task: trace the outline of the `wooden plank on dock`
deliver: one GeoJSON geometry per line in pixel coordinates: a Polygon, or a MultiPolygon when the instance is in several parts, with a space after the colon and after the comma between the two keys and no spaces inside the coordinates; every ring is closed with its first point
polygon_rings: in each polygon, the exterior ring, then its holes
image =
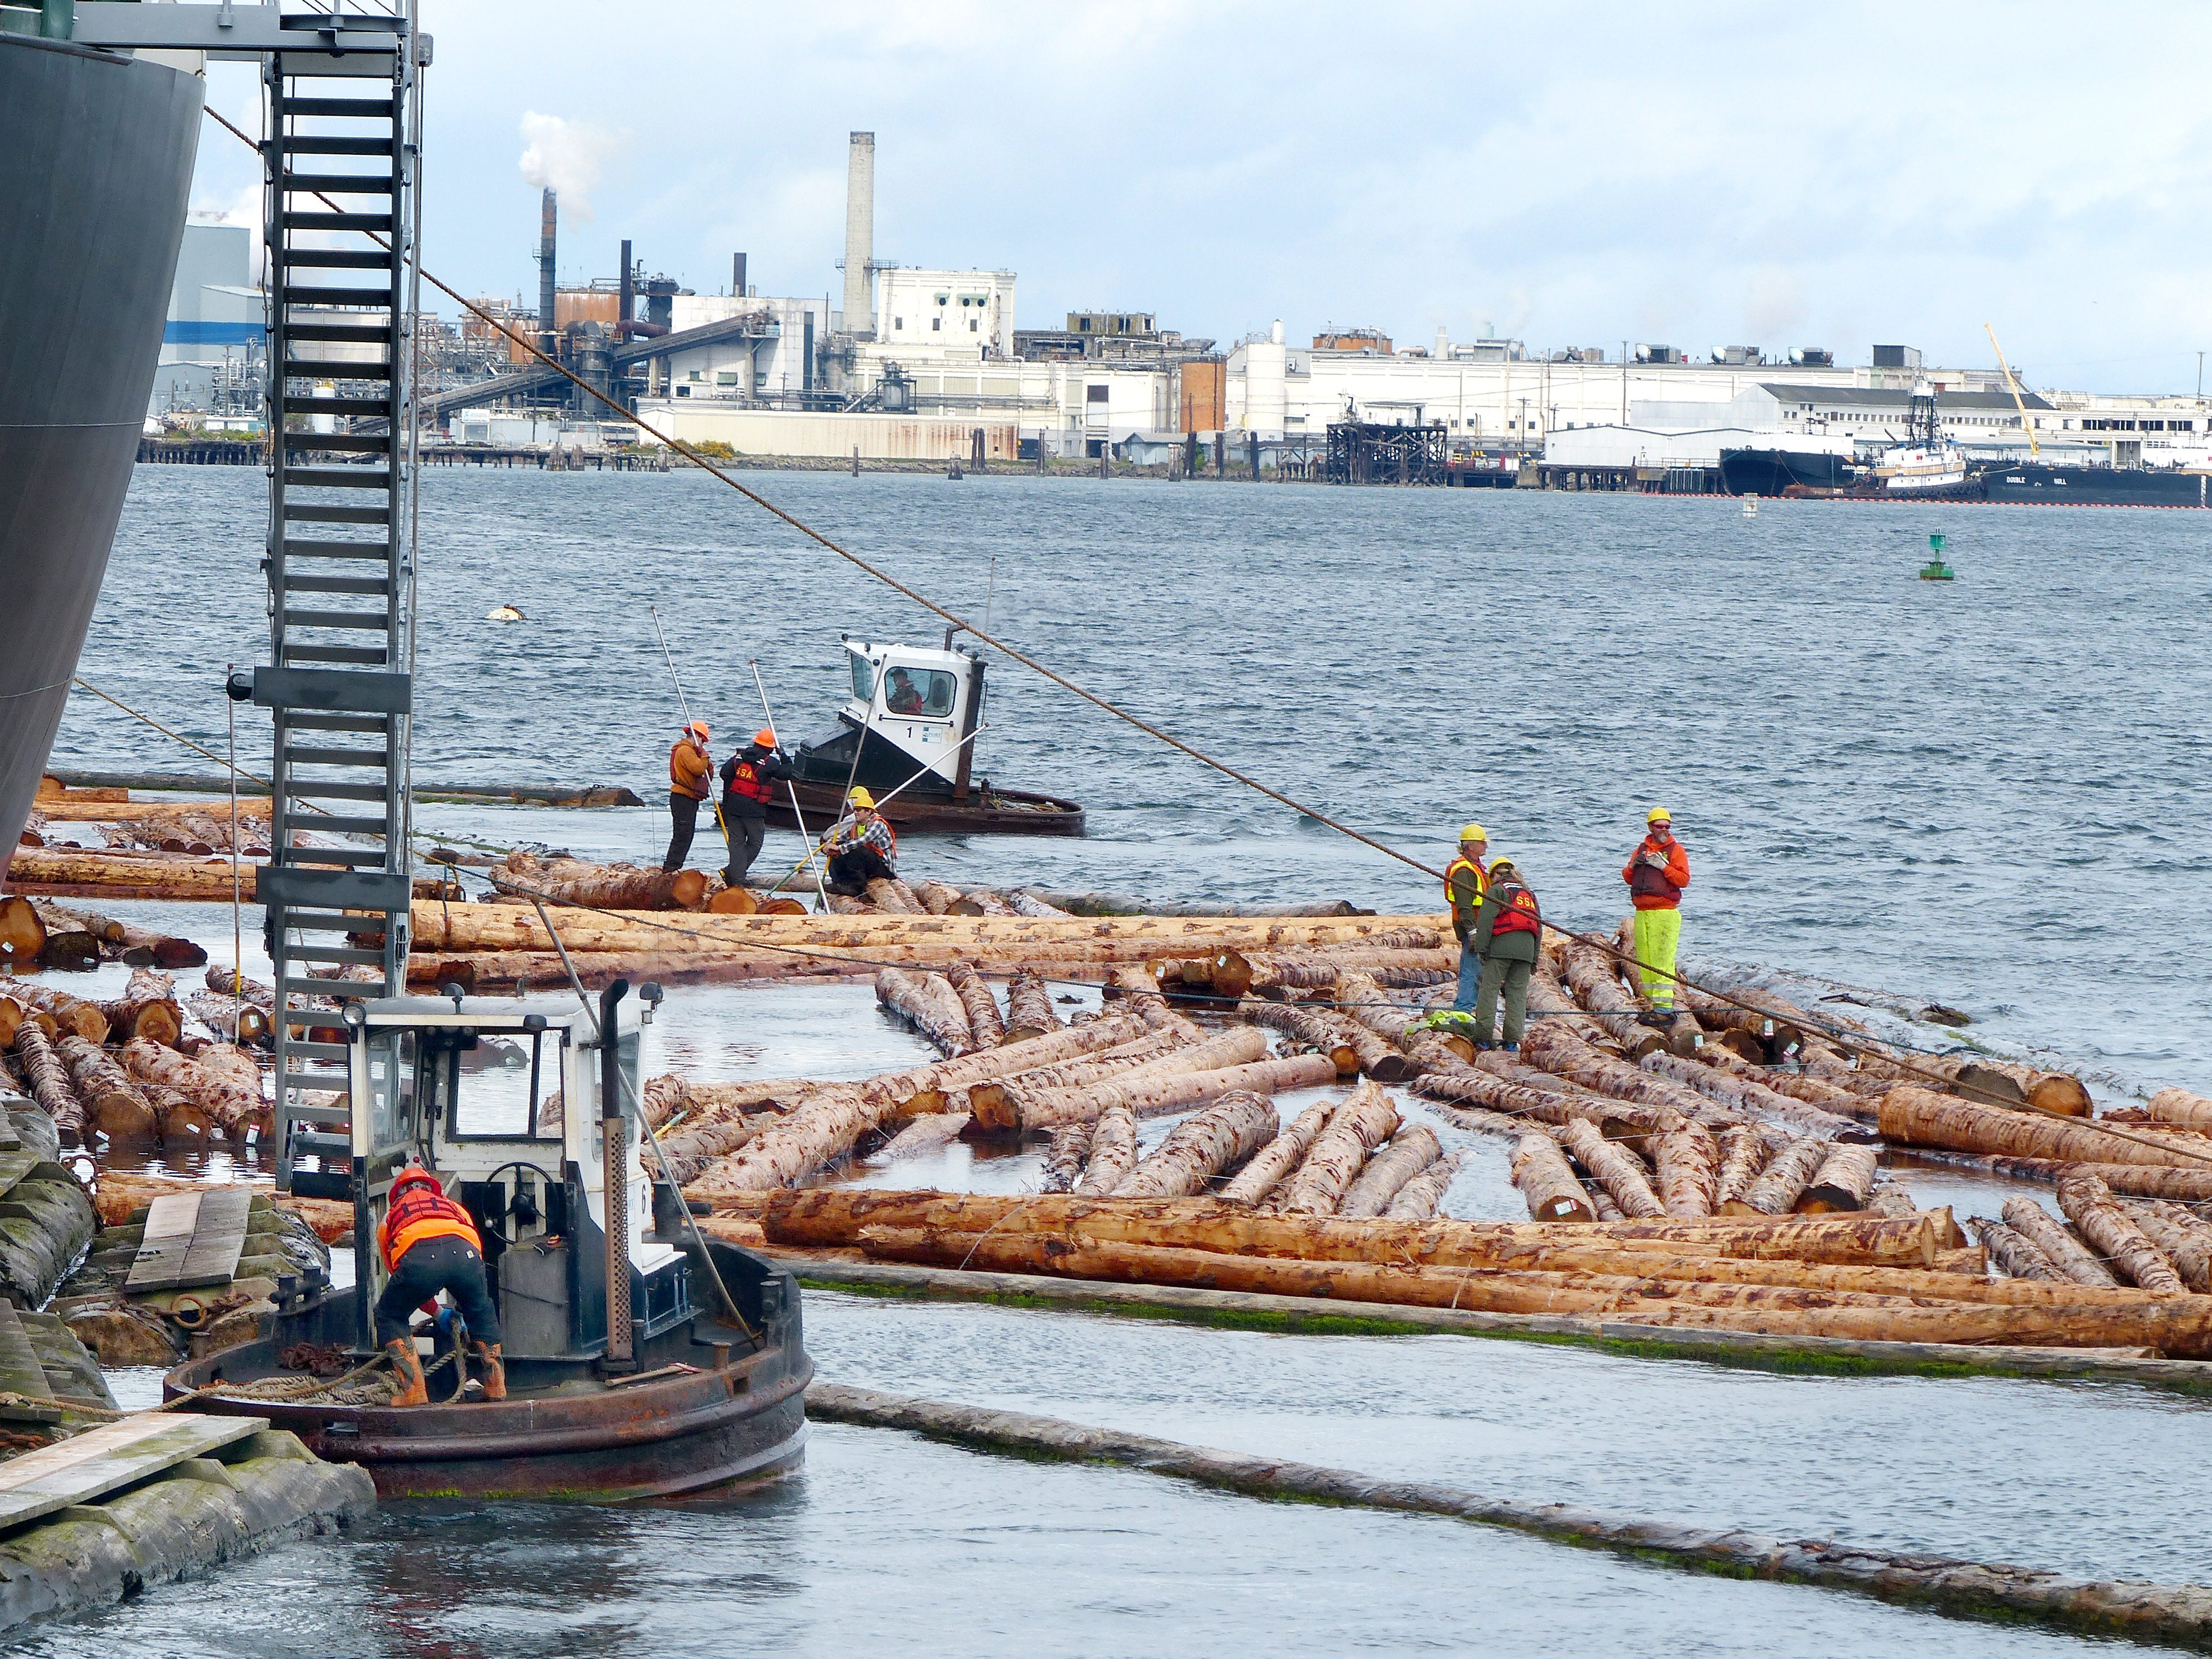
{"type": "Polygon", "coordinates": [[[54,1397],[43,1365],[20,1322],[14,1304],[0,1300],[0,1390],[37,1400],[50,1401],[54,1397]]]}
{"type": "Polygon", "coordinates": [[[267,1428],[265,1419],[180,1413],[147,1413],[128,1418],[0,1463],[0,1530],[15,1528],[72,1505],[85,1504],[267,1428]]]}
{"type": "Polygon", "coordinates": [[[127,1295],[226,1282],[234,1275],[246,1232],[252,1194],[246,1187],[225,1187],[198,1193],[167,1194],[155,1200],[149,1208],[143,1241],[125,1285],[127,1295]]]}

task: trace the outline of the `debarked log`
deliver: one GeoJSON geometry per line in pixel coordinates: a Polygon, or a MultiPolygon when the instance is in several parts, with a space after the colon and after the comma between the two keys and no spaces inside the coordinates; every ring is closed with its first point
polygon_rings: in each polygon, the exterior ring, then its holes
{"type": "Polygon", "coordinates": [[[2057,1119],[1984,1105],[1910,1085],[1893,1088],[1881,1098],[1878,1121],[1882,1137],[1894,1146],[1926,1146],[1962,1152],[2039,1158],[2069,1162],[2127,1164],[2212,1170],[2212,1152],[2198,1137],[2136,1125],[2121,1130],[2077,1119],[2057,1119]]]}
{"type": "Polygon", "coordinates": [[[2185,1285],[2173,1266],[2115,1200],[2109,1188],[2095,1176],[2077,1174],[2060,1179],[2056,1194],[2069,1220],[2118,1275],[2146,1291],[2169,1295],[2184,1294],[2185,1285]]]}
{"type": "Polygon", "coordinates": [[[1494,1267],[1509,1264],[1530,1250],[1565,1245],[1612,1248],[1647,1259],[1680,1255],[1923,1267],[1934,1263],[1951,1230],[1947,1210],[1904,1218],[1848,1216],[1643,1220],[1581,1224],[1441,1219],[1418,1224],[1324,1216],[1273,1214],[1210,1200],[1140,1201],[1047,1195],[1013,1196],[852,1188],[818,1188],[735,1194],[728,1207],[760,1217],[772,1242],[814,1246],[850,1246],[864,1225],[928,1227],[953,1231],[1079,1230],[1096,1236],[1245,1253],[1425,1262],[1440,1266],[1494,1267]]]}
{"type": "Polygon", "coordinates": [[[1279,1124],[1276,1109],[1269,1098],[1247,1091],[1231,1091],[1176,1126],[1158,1147],[1137,1164],[1112,1189],[1112,1196],[1127,1198],[1171,1198],[1194,1195],[1202,1192],[1212,1179],[1254,1155],[1273,1138],[1279,1124]]]}
{"type": "Polygon", "coordinates": [[[58,1047],[93,1127],[111,1139],[152,1136],[158,1127],[155,1108],[116,1061],[94,1042],[72,1034],[61,1038],[58,1047]]]}
{"type": "Polygon", "coordinates": [[[1374,1082],[1362,1082],[1334,1111],[1296,1170],[1283,1184],[1279,1208],[1287,1214],[1331,1215],[1370,1156],[1398,1129],[1401,1119],[1387,1092],[1374,1082]]]}
{"type": "Polygon", "coordinates": [[[217,1122],[234,1140],[242,1139],[250,1130],[268,1128],[269,1108],[257,1089],[250,1093],[229,1075],[206,1068],[202,1064],[143,1038],[126,1042],[118,1052],[121,1060],[133,1076],[176,1090],[217,1122]]]}
{"type": "Polygon", "coordinates": [[[967,1014],[975,1047],[994,1048],[1006,1041],[1006,1029],[994,994],[988,984],[968,962],[957,962],[947,966],[946,977],[959,997],[967,1014]]]}
{"type": "Polygon", "coordinates": [[[1516,1144],[1510,1160],[1510,1179],[1522,1193],[1531,1218],[1541,1222],[1589,1222],[1594,1217],[1590,1197],[1552,1138],[1534,1132],[1524,1133],[1516,1144]]]}
{"type": "Polygon", "coordinates": [[[1370,1158],[1338,1203],[1336,1214],[1354,1218],[1382,1215],[1404,1187],[1442,1157],[1442,1147],[1433,1131],[1424,1124],[1401,1125],[1388,1144],[1370,1158]]]}
{"type": "MultiPolygon", "coordinates": [[[[1972,1301],[1799,1286],[1537,1270],[1462,1269],[1236,1255],[1167,1246],[1057,1237],[1031,1233],[950,1233],[925,1229],[869,1226],[860,1231],[859,1246],[872,1258],[1004,1272],[1497,1312],[1597,1316],[1626,1322],[1890,1341],[2037,1346],[2151,1347],[2185,1358],[2212,1353],[2212,1297],[2136,1298],[2118,1304],[2084,1295],[2049,1302],[1972,1301]]],[[[2063,1289],[2008,1280],[1983,1282],[1990,1290],[2066,1294],[2063,1289]]],[[[1938,1275],[1948,1286],[1977,1289],[1964,1275],[1938,1275]]]]}
{"type": "Polygon", "coordinates": [[[1136,1073],[1073,1091],[1025,1097],[1017,1092],[1013,1102],[1021,1128],[1043,1129],[1098,1116],[1103,1110],[1121,1105],[1139,1117],[1164,1115],[1205,1103],[1238,1090],[1269,1095],[1283,1091],[1324,1085],[1334,1080],[1334,1066],[1320,1055],[1256,1060],[1199,1069],[1194,1059],[1219,1038],[1177,1050],[1139,1069],[1136,1073]]]}
{"type": "Polygon", "coordinates": [[[1300,1164],[1336,1107],[1334,1103],[1310,1106],[1279,1132],[1215,1195],[1224,1203],[1249,1206],[1259,1205],[1300,1164]]]}
{"type": "Polygon", "coordinates": [[[1466,1156],[1463,1152],[1455,1152],[1444,1154],[1407,1182],[1393,1199],[1385,1214],[1387,1219],[1404,1221],[1427,1220],[1438,1213],[1449,1187],[1466,1156]]]}
{"type": "Polygon", "coordinates": [[[2039,1249],[2062,1276],[2078,1285],[2103,1288],[2115,1287],[2118,1282],[2107,1267],[2072,1234],[2033,1200],[2019,1197],[2008,1200],[2002,1208],[2003,1221],[2039,1249]]]}
{"type": "Polygon", "coordinates": [[[1138,1157],[1134,1115],[1123,1107],[1109,1108],[1091,1127],[1088,1161],[1075,1191],[1101,1197],[1110,1192],[1135,1165],[1138,1157]]]}

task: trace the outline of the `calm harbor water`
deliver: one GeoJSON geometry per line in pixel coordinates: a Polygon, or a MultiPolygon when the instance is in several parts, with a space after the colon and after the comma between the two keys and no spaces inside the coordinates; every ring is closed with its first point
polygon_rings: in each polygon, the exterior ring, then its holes
{"type": "MultiPolygon", "coordinates": [[[[2211,577],[2201,514],[1768,504],[1755,520],[1711,501],[757,474],[763,492],[979,619],[1146,717],[1434,864],[1468,816],[1527,866],[1554,917],[1610,928],[1622,861],[1653,799],[1669,805],[1694,861],[1685,951],[1966,1007],[2000,1042],[2045,1044],[2130,1085],[2212,1082],[2212,1042],[2187,950],[2208,924],[2200,770],[2212,685],[2191,634],[2211,577]],[[1957,584],[1913,580],[1929,530],[1948,532],[1957,584]]],[[[1233,1499],[1131,1473],[995,1460],[875,1431],[819,1428],[802,1476],[734,1503],[623,1512],[389,1505],[354,1540],[307,1545],[15,1644],[37,1655],[720,1654],[743,1641],[775,1651],[1212,1655],[1232,1640],[1292,1651],[1827,1653],[1842,1645],[1979,1656],[2089,1645],[1787,1587],[1723,1583],[1453,1523],[1233,1499]]],[[[2204,1406],[2125,1387],[1787,1378],[1461,1339],[1274,1338],[1062,1315],[809,1297],[810,1339],[825,1378],[1018,1408],[1526,1498],[2121,1576],[2210,1582],[2194,1474],[2212,1446],[2204,1406]]],[[[427,477],[416,775],[447,782],[626,782],[655,800],[675,709],[646,606],[659,605],[695,705],[726,738],[759,723],[745,662],[757,657],[786,732],[823,732],[841,683],[838,632],[925,641],[943,628],[699,476],[434,473],[427,477]],[[476,621],[507,602],[529,623],[476,621]]],[[[1084,842],[914,842],[906,862],[924,873],[1245,900],[1344,896],[1383,908],[1431,908],[1431,884],[1199,768],[1009,664],[996,661],[982,769],[1006,783],[1077,796],[1092,814],[1084,842]]],[[[82,672],[221,752],[223,665],[263,654],[258,474],[151,467],[140,471],[82,672]]],[[[866,1075],[915,1052],[914,1039],[869,1018],[860,987],[684,990],[653,1032],[661,1062],[705,1075],[866,1075]]],[[[655,807],[601,813],[426,808],[426,828],[635,856],[658,850],[666,817],[655,807]]],[[[80,693],[64,726],[60,765],[213,769],[80,693]]],[[[1018,1188],[1034,1168],[956,1150],[860,1179],[1018,1188]]],[[[1455,1186],[1457,1213],[1510,1213],[1512,1194],[1480,1176],[1455,1186]]],[[[1986,1209],[1972,1181],[1914,1174],[1923,1197],[1986,1209]]],[[[207,907],[190,929],[227,952],[228,914],[207,907]]],[[[250,765],[267,735],[247,714],[240,743],[250,765]]]]}

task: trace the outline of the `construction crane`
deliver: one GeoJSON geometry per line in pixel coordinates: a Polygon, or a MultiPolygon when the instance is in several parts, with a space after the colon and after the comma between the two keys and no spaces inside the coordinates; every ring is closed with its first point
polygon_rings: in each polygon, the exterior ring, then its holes
{"type": "Polygon", "coordinates": [[[2014,398],[2030,444],[2032,459],[2039,460],[2039,447],[2033,422],[2027,414],[2018,383],[2011,370],[1995,335],[1992,325],[1985,323],[1985,328],[2008,388],[2014,398]]]}

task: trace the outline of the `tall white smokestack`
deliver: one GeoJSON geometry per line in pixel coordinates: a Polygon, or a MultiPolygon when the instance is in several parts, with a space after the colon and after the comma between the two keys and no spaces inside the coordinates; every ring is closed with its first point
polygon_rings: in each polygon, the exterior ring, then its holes
{"type": "Polygon", "coordinates": [[[872,339],[875,328],[872,295],[872,205],[874,139],[872,132],[853,132],[849,137],[848,210],[845,251],[844,324],[847,330],[872,339]]]}

